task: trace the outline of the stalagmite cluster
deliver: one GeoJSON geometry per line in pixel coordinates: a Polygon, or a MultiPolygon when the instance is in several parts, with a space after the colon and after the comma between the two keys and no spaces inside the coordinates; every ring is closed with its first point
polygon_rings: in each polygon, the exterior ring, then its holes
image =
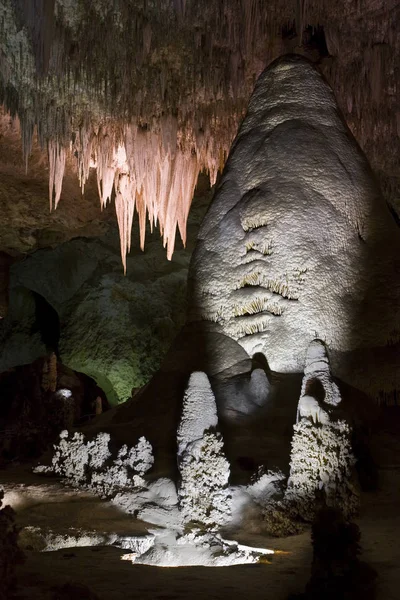
{"type": "Polygon", "coordinates": [[[151,468],[154,462],[151,445],[144,437],[140,438],[135,446],[129,448],[124,444],[118,451],[117,457],[113,457],[109,447],[110,435],[102,432],[92,440],[86,440],[84,434],[77,432],[70,435],[66,429],[60,433],[59,443],[54,445],[54,451],[51,466],[40,465],[34,471],[38,473],[52,473],[66,478],[74,487],[83,487],[104,497],[113,497],[122,489],[128,489],[142,486],[144,481],[142,476],[151,468]]]}
{"type": "MultiPolygon", "coordinates": [[[[154,536],[136,555],[125,557],[133,562],[165,566],[179,566],[194,564],[213,566],[258,561],[265,550],[240,546],[221,537],[221,530],[263,532],[276,536],[298,533],[307,522],[311,522],[320,506],[332,506],[343,512],[346,518],[351,517],[358,508],[358,495],[353,482],[353,467],[355,460],[351,446],[350,427],[337,408],[341,401],[340,393],[331,375],[325,346],[318,340],[314,340],[308,349],[298,412],[298,423],[294,425],[290,463],[290,474],[288,480],[280,470],[267,470],[261,466],[247,485],[233,485],[231,481],[231,463],[226,457],[223,437],[220,431],[216,400],[207,375],[199,371],[191,373],[183,398],[180,419],[177,431],[177,464],[179,473],[175,480],[164,478],[149,480],[146,476],[153,466],[158,469],[153,457],[151,443],[142,436],[134,447],[121,446],[115,459],[110,449],[115,446],[108,433],[100,432],[89,442],[82,433],[62,431],[50,467],[40,466],[35,469],[36,473],[51,473],[63,476],[73,487],[88,490],[104,498],[109,498],[120,510],[163,528],[150,533],[154,536]],[[303,398],[313,399],[315,411],[307,411],[301,409],[303,398]],[[310,382],[320,384],[324,400],[316,387],[309,389],[310,382]],[[321,410],[325,417],[320,420],[321,410]]],[[[53,549],[54,541],[47,539],[44,549],[53,549]]]]}

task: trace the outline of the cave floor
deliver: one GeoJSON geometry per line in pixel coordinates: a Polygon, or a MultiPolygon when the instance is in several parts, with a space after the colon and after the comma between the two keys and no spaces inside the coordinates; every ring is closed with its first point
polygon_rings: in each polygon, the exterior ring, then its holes
{"type": "MultiPolygon", "coordinates": [[[[54,589],[68,582],[78,583],[87,587],[101,599],[117,600],[140,599],[177,600],[200,598],[221,599],[230,598],[233,592],[243,598],[285,600],[290,593],[302,591],[309,577],[312,553],[309,532],[279,540],[252,535],[239,535],[237,540],[252,545],[258,545],[282,551],[274,555],[270,564],[247,565],[221,568],[191,567],[161,568],[132,564],[120,558],[126,552],[119,548],[101,545],[97,546],[65,548],[51,552],[26,551],[27,561],[18,570],[18,588],[15,598],[22,600],[53,600],[54,589]]],[[[77,494],[59,484],[29,475],[23,486],[18,481],[19,472],[2,471],[0,482],[8,493],[18,493],[20,500],[19,505],[14,495],[13,503],[17,508],[18,524],[23,527],[28,524],[39,527],[49,527],[60,531],[71,526],[89,527],[93,531],[116,531],[124,535],[143,535],[146,531],[146,524],[121,514],[107,503],[84,494],[77,494]]],[[[398,502],[400,487],[400,465],[392,464],[380,469],[380,491],[363,495],[361,512],[358,521],[362,534],[363,559],[378,571],[377,600],[398,600],[400,580],[400,545],[397,540],[400,533],[400,516],[398,510],[398,502]]]]}
{"type": "MultiPolygon", "coordinates": [[[[71,581],[86,586],[102,600],[156,599],[165,600],[228,599],[235,595],[251,600],[286,600],[289,594],[303,591],[310,574],[312,551],[309,531],[283,540],[239,533],[236,539],[240,542],[281,551],[273,556],[270,564],[247,565],[217,568],[197,567],[163,568],[132,564],[120,559],[126,550],[108,545],[81,547],[68,547],[50,552],[26,550],[26,563],[18,569],[18,588],[14,598],[21,600],[54,600],[54,590],[71,581]]],[[[72,526],[86,530],[137,536],[145,535],[149,525],[124,514],[108,503],[86,493],[76,492],[62,485],[56,480],[32,474],[29,468],[22,466],[0,471],[0,487],[5,487],[6,497],[17,511],[17,522],[20,527],[32,526],[52,529],[62,533],[72,526]]],[[[361,530],[362,559],[378,572],[376,600],[398,600],[400,585],[400,512],[398,506],[400,495],[400,433],[397,426],[374,436],[374,453],[379,473],[379,487],[377,491],[362,494],[360,513],[357,522],[361,530]]],[[[79,593],[74,598],[87,598],[79,593]]]]}
{"type": "MultiPolygon", "coordinates": [[[[108,545],[101,545],[81,547],[68,547],[49,552],[41,552],[24,548],[27,562],[18,569],[18,587],[15,597],[21,600],[53,600],[54,589],[68,582],[85,585],[101,599],[151,599],[169,600],[193,598],[228,598],[235,592],[246,598],[262,599],[269,598],[284,598],[289,593],[301,590],[308,579],[312,552],[308,532],[293,538],[278,540],[255,535],[239,536],[241,542],[282,551],[273,556],[270,564],[247,565],[221,568],[193,567],[163,568],[132,564],[120,558],[128,551],[108,545]]],[[[25,536],[24,528],[33,527],[56,532],[62,536],[73,528],[89,532],[95,537],[96,533],[116,533],[121,536],[144,536],[148,527],[155,529],[154,525],[147,524],[122,513],[109,503],[87,493],[77,492],[63,485],[55,479],[35,475],[23,467],[0,472],[0,485],[5,491],[5,503],[10,503],[16,511],[18,525],[21,529],[21,537],[25,536]]]]}

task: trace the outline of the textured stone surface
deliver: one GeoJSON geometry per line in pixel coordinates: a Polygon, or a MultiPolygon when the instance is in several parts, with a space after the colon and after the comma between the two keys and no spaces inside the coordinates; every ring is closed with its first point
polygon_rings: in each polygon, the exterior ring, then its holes
{"type": "MultiPolygon", "coordinates": [[[[90,122],[96,135],[99,123],[109,125],[110,115],[129,120],[133,117],[153,130],[164,128],[171,114],[176,128],[192,131],[200,153],[208,146],[209,150],[234,135],[241,118],[241,109],[246,105],[256,78],[270,60],[288,51],[306,53],[317,61],[339,100],[340,107],[375,168],[380,170],[384,180],[398,179],[398,139],[399,65],[400,44],[398,33],[399,7],[397,0],[369,0],[356,4],[350,0],[308,2],[299,6],[298,1],[251,3],[234,0],[224,8],[210,1],[201,6],[193,1],[142,5],[138,0],[107,4],[100,0],[88,3],[82,0],[37,4],[35,14],[30,3],[2,0],[1,11],[3,26],[1,44],[4,59],[0,69],[1,100],[18,113],[25,125],[25,145],[28,146],[34,123],[38,123],[43,138],[57,137],[68,146],[72,131],[85,129],[90,122]],[[76,86],[76,73],[81,75],[76,86]]],[[[78,151],[92,143],[91,137],[78,137],[78,151]]],[[[173,140],[174,127],[167,137],[173,140]]]]}
{"type": "Polygon", "coordinates": [[[198,371],[191,374],[183,399],[181,418],[177,433],[177,457],[180,476],[180,484],[178,490],[179,505],[185,523],[190,524],[201,524],[208,528],[215,529],[231,520],[231,497],[227,488],[230,472],[229,464],[224,453],[222,436],[218,429],[217,405],[207,375],[198,371]]]}
{"type": "Polygon", "coordinates": [[[215,378],[213,381],[215,392],[218,399],[218,407],[221,415],[228,419],[233,420],[243,417],[251,416],[256,413],[267,404],[270,396],[271,389],[271,385],[265,373],[262,369],[257,368],[251,372],[235,375],[228,378],[215,378]]]}
{"type": "Polygon", "coordinates": [[[341,397],[339,389],[332,377],[329,361],[325,345],[319,340],[313,340],[307,349],[301,395],[307,395],[332,407],[338,406],[341,402],[341,397]]]}
{"type": "Polygon", "coordinates": [[[46,347],[41,338],[40,332],[34,328],[36,317],[35,313],[36,309],[34,296],[30,290],[25,288],[18,287],[10,291],[10,309],[6,317],[0,321],[0,371],[2,372],[19,365],[28,364],[40,357],[46,355],[46,347]]]}
{"type": "Polygon", "coordinates": [[[399,344],[399,294],[398,259],[400,247],[399,230],[378,190],[367,162],[340,116],[333,94],[317,70],[307,61],[299,57],[283,57],[267,69],[258,81],[246,116],[233,146],[220,183],[200,231],[189,274],[191,294],[189,303],[191,320],[213,323],[228,336],[238,341],[251,356],[262,352],[273,371],[287,373],[300,371],[304,368],[307,345],[316,337],[324,341],[330,349],[334,374],[376,394],[392,384],[385,380],[397,360],[394,350],[385,373],[367,372],[361,377],[353,373],[353,363],[357,364],[355,350],[399,344]]]}

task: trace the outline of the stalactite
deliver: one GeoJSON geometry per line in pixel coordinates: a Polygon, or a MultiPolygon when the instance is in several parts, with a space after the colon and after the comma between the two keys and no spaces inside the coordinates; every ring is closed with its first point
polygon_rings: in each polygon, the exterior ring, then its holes
{"type": "Polygon", "coordinates": [[[121,255],[124,269],[124,273],[126,273],[126,254],[130,251],[131,241],[131,233],[134,213],[136,192],[135,180],[126,173],[122,173],[117,175],[116,174],[115,183],[116,191],[115,204],[120,236],[121,255]]]}
{"type": "MultiPolygon", "coordinates": [[[[203,162],[198,158],[195,147],[191,144],[186,147],[177,147],[176,122],[172,118],[169,122],[170,129],[167,133],[167,125],[156,133],[133,125],[125,127],[124,139],[115,150],[116,135],[111,130],[99,132],[95,142],[90,145],[90,150],[95,149],[98,184],[101,203],[103,208],[110,199],[113,185],[116,193],[115,201],[121,240],[121,252],[124,266],[126,270],[126,254],[130,249],[131,231],[135,207],[138,215],[140,232],[140,247],[144,249],[146,221],[147,214],[151,225],[159,226],[167,252],[168,259],[172,258],[177,226],[184,244],[186,243],[186,225],[191,202],[200,169],[208,167],[203,158],[203,162]]],[[[88,156],[81,152],[80,160],[84,165],[88,165],[88,156]]],[[[77,166],[80,173],[84,171],[84,166],[77,166]]]]}
{"type": "Polygon", "coordinates": [[[3,0],[0,4],[0,102],[21,121],[25,161],[29,157],[35,126],[40,141],[48,148],[50,206],[59,202],[66,155],[76,156],[79,180],[83,191],[92,165],[96,167],[101,207],[105,207],[115,190],[116,206],[121,236],[121,251],[125,267],[130,240],[130,224],[136,209],[140,228],[140,244],[144,244],[146,214],[152,226],[159,226],[169,259],[172,255],[177,226],[184,243],[187,215],[199,170],[209,171],[211,183],[215,182],[236,132],[257,76],[270,60],[287,49],[282,38],[283,28],[295,26],[299,45],[307,27],[323,27],[328,49],[335,60],[321,61],[321,69],[334,89],[346,118],[374,166],[380,166],[383,159],[380,145],[376,144],[375,115],[379,112],[387,136],[392,135],[397,145],[389,155],[394,169],[397,152],[398,58],[400,54],[400,40],[397,34],[400,8],[396,0],[388,0],[383,11],[371,0],[366,0],[362,10],[346,0],[333,3],[328,0],[294,0],[267,3],[263,0],[229,0],[197,2],[193,0],[160,0],[157,5],[139,0],[92,0],[38,0],[31,5],[21,0],[3,0]],[[34,19],[33,4],[39,7],[40,19],[34,19]],[[363,32],[363,44],[353,31],[363,32]]]}
{"type": "Polygon", "coordinates": [[[60,199],[64,174],[65,169],[66,155],[65,149],[60,145],[58,141],[49,140],[48,145],[49,171],[49,189],[50,211],[53,209],[53,198],[54,200],[54,208],[56,209],[60,199]]]}

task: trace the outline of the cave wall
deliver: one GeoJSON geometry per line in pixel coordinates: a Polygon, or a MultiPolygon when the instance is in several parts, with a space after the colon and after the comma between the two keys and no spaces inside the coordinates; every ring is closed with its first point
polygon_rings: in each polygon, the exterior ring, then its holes
{"type": "Polygon", "coordinates": [[[189,230],[188,249],[180,248],[168,262],[157,234],[148,232],[149,242],[144,253],[135,245],[128,262],[128,275],[124,276],[120,263],[118,232],[115,226],[110,226],[106,234],[98,238],[76,238],[51,248],[42,248],[15,262],[10,269],[10,309],[7,316],[0,322],[1,349],[0,356],[0,373],[21,364],[27,364],[54,350],[64,365],[92,377],[105,393],[110,404],[116,404],[129,398],[132,392],[145,385],[158,368],[165,353],[185,319],[186,307],[186,282],[190,253],[202,216],[208,205],[209,193],[195,199],[189,230]],[[59,333],[52,333],[59,326],[59,333]],[[43,314],[38,316],[38,308],[43,314]]]}

